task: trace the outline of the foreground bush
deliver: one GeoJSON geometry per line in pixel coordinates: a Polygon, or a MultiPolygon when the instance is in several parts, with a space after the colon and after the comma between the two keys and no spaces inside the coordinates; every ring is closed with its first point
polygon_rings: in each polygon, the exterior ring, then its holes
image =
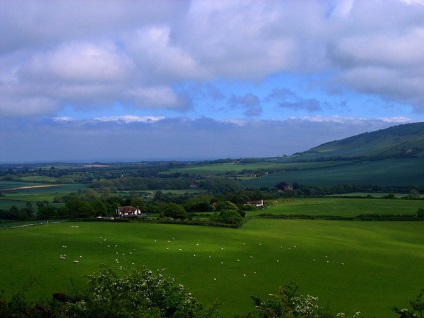
{"type": "Polygon", "coordinates": [[[78,318],[82,317],[99,318],[120,318],[145,317],[154,318],[164,317],[211,318],[219,316],[218,307],[215,303],[212,307],[206,308],[201,304],[181,285],[177,285],[174,279],[164,277],[161,271],[153,272],[145,268],[141,270],[133,269],[127,272],[121,267],[121,272],[117,273],[108,268],[104,267],[99,272],[89,276],[88,289],[82,292],[78,292],[74,295],[55,294],[56,298],[47,303],[41,303],[33,304],[26,301],[23,293],[16,295],[8,302],[0,301],[0,317],[73,317],[78,318]]]}
{"type": "Polygon", "coordinates": [[[318,302],[318,298],[310,295],[300,295],[298,292],[298,286],[293,282],[291,282],[283,288],[280,288],[278,293],[274,294],[269,294],[269,298],[263,299],[257,296],[252,296],[252,299],[255,305],[256,310],[253,312],[245,316],[238,316],[238,318],[277,318],[281,317],[288,318],[346,318],[350,317],[355,318],[360,316],[360,312],[355,313],[353,316],[348,316],[343,313],[339,313],[334,315],[329,312],[328,308],[319,306],[318,302]]]}
{"type": "MultiPolygon", "coordinates": [[[[132,269],[128,271],[121,267],[119,272],[115,272],[104,266],[100,271],[88,277],[88,288],[82,291],[74,291],[73,294],[55,293],[52,300],[45,302],[31,303],[25,297],[26,288],[6,302],[3,292],[0,296],[0,318],[79,318],[83,317],[92,318],[160,318],[164,317],[183,318],[212,318],[219,317],[218,305],[216,303],[210,307],[203,307],[184,286],[176,284],[174,278],[165,278],[161,269],[154,272],[145,268],[140,270],[132,269]]],[[[297,285],[292,282],[277,292],[263,299],[257,296],[251,296],[256,310],[243,316],[235,316],[241,318],[357,318],[362,317],[360,312],[349,315],[342,313],[333,314],[329,312],[328,308],[319,306],[317,297],[299,294],[297,285]]],[[[424,287],[415,299],[409,302],[412,310],[395,308],[393,310],[399,318],[423,318],[424,310],[424,287]]]]}

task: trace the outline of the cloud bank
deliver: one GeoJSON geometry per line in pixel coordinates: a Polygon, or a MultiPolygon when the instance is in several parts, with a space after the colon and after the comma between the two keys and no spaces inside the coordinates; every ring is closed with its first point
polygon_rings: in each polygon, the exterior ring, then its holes
{"type": "MultiPolygon", "coordinates": [[[[124,116],[126,117],[100,118],[92,120],[73,120],[66,118],[38,122],[18,130],[9,131],[10,126],[6,125],[0,128],[0,142],[7,152],[2,154],[0,162],[55,161],[133,161],[156,160],[193,160],[227,158],[268,157],[288,155],[311,148],[325,142],[348,137],[354,134],[381,129],[407,121],[405,118],[368,120],[359,118],[324,117],[295,118],[280,120],[269,120],[219,121],[207,118],[196,119],[178,118],[180,119],[146,118],[135,116],[124,116]]],[[[17,123],[10,123],[11,127],[17,123]]]]}

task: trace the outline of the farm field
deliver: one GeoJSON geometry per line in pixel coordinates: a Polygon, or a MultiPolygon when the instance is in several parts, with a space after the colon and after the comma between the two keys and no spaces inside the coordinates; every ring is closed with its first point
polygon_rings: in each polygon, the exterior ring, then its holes
{"type": "Polygon", "coordinates": [[[87,184],[48,184],[25,182],[18,182],[0,181],[0,192],[3,194],[0,198],[0,209],[9,209],[13,204],[19,207],[23,207],[27,201],[32,202],[43,201],[45,200],[51,202],[56,195],[61,195],[76,192],[87,187],[87,184]]]}
{"type": "Polygon", "coordinates": [[[418,209],[424,207],[423,200],[407,200],[397,199],[393,200],[381,199],[367,199],[330,197],[326,198],[299,198],[270,201],[273,206],[268,207],[264,210],[252,211],[247,212],[251,217],[263,213],[293,215],[305,214],[315,216],[341,216],[350,217],[357,216],[361,214],[388,214],[411,215],[415,215],[418,209]]]}
{"type": "Polygon", "coordinates": [[[324,186],[340,184],[376,184],[384,186],[408,186],[421,185],[424,177],[424,169],[420,169],[424,164],[424,158],[410,158],[408,159],[391,159],[376,161],[360,161],[342,165],[325,167],[318,169],[302,169],[266,175],[259,178],[241,182],[243,186],[256,188],[265,187],[273,187],[278,183],[282,181],[289,183],[297,183],[302,184],[324,186]]]}
{"type": "Polygon", "coordinates": [[[166,268],[166,274],[176,278],[178,282],[189,288],[199,301],[210,304],[216,300],[222,303],[222,317],[231,317],[237,313],[246,313],[254,309],[249,296],[255,294],[265,297],[293,279],[299,286],[301,293],[318,296],[320,305],[329,305],[333,312],[343,311],[351,315],[359,310],[366,317],[394,317],[390,310],[394,305],[406,306],[422,286],[424,273],[424,235],[421,222],[367,222],[253,219],[240,229],[232,229],[174,225],[134,223],[113,223],[69,222],[0,230],[0,288],[6,291],[6,297],[19,290],[22,285],[34,281],[29,294],[34,298],[71,289],[71,278],[78,287],[87,280],[81,275],[88,275],[99,269],[100,264],[106,264],[113,268],[144,265],[151,269],[166,268]],[[59,257],[66,253],[65,261],[59,257]]]}
{"type": "Polygon", "coordinates": [[[319,168],[331,166],[337,166],[341,164],[345,164],[346,162],[331,161],[321,162],[289,162],[291,161],[282,162],[275,160],[264,160],[253,163],[241,163],[235,162],[211,164],[201,164],[179,168],[173,168],[163,174],[174,173],[184,173],[204,175],[214,175],[231,171],[238,173],[242,172],[244,170],[280,170],[297,168],[295,169],[304,169],[319,168]]]}

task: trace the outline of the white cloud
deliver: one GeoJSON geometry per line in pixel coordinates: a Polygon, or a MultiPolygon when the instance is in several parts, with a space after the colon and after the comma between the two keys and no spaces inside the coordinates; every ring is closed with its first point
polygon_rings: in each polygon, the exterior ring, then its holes
{"type": "Polygon", "coordinates": [[[102,122],[113,122],[132,123],[136,122],[145,123],[150,123],[158,121],[165,119],[164,117],[152,116],[140,116],[130,115],[126,115],[124,116],[120,116],[102,117],[94,118],[94,120],[102,122]]]}
{"type": "MultiPolygon", "coordinates": [[[[320,1],[155,1],[52,1],[39,1],[5,0],[0,3],[0,91],[2,98],[0,113],[8,116],[51,115],[67,105],[71,105],[81,111],[95,107],[110,107],[120,103],[138,109],[188,110],[202,103],[201,95],[195,92],[197,105],[190,99],[188,93],[177,89],[189,82],[207,86],[216,81],[226,81],[231,85],[246,81],[260,83],[275,74],[284,74],[288,78],[293,74],[314,74],[318,79],[312,84],[327,88],[328,82],[342,90],[353,90],[360,94],[371,94],[393,102],[403,103],[408,108],[412,105],[417,112],[424,112],[424,9],[420,0],[320,1]],[[326,80],[318,80],[325,74],[326,80]]],[[[302,104],[295,101],[285,104],[286,110],[303,108],[304,111],[322,111],[326,101],[304,97],[302,104]]],[[[241,113],[267,116],[264,104],[254,107],[238,107],[241,113]]],[[[228,96],[260,96],[253,87],[251,92],[233,90],[228,96]]]]}
{"type": "Polygon", "coordinates": [[[124,54],[119,53],[113,45],[106,43],[95,44],[89,43],[65,43],[50,51],[38,53],[33,56],[23,71],[29,72],[29,76],[39,79],[58,81],[86,83],[97,82],[119,82],[128,78],[130,69],[133,67],[131,60],[124,54]]]}

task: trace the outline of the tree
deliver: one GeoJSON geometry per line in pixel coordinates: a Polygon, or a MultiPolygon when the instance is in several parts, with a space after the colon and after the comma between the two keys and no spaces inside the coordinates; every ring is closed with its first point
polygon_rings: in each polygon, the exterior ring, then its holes
{"type": "Polygon", "coordinates": [[[54,206],[48,205],[49,206],[45,206],[39,209],[37,214],[37,218],[43,220],[47,220],[51,219],[57,215],[57,210],[54,206]]]}
{"type": "Polygon", "coordinates": [[[206,195],[200,195],[192,197],[185,202],[185,207],[187,211],[192,212],[208,212],[212,211],[212,207],[210,203],[211,197],[206,195]]]}
{"type": "Polygon", "coordinates": [[[229,201],[218,201],[216,205],[216,210],[218,211],[233,210],[237,211],[239,208],[233,203],[229,201]]]}
{"type": "Polygon", "coordinates": [[[185,219],[188,215],[187,211],[185,210],[183,206],[172,202],[168,202],[170,203],[167,203],[163,211],[163,216],[170,217],[176,219],[185,219]]]}
{"type": "Polygon", "coordinates": [[[283,191],[282,196],[286,198],[293,198],[297,196],[297,195],[296,191],[289,189],[287,189],[283,191]]]}
{"type": "Polygon", "coordinates": [[[218,217],[218,221],[226,224],[230,224],[239,227],[242,225],[243,225],[243,218],[238,211],[232,210],[227,210],[221,212],[218,217]]]}
{"type": "Polygon", "coordinates": [[[93,208],[96,216],[106,216],[108,213],[107,207],[105,203],[103,201],[99,200],[93,200],[95,201],[91,201],[90,204],[93,208]]]}
{"type": "Polygon", "coordinates": [[[416,213],[418,218],[424,218],[424,210],[423,208],[419,208],[417,211],[417,213],[416,213]]]}
{"type": "Polygon", "coordinates": [[[89,203],[75,198],[69,201],[65,205],[68,211],[68,215],[72,218],[84,218],[91,217],[95,216],[95,212],[93,208],[89,203]]]}

